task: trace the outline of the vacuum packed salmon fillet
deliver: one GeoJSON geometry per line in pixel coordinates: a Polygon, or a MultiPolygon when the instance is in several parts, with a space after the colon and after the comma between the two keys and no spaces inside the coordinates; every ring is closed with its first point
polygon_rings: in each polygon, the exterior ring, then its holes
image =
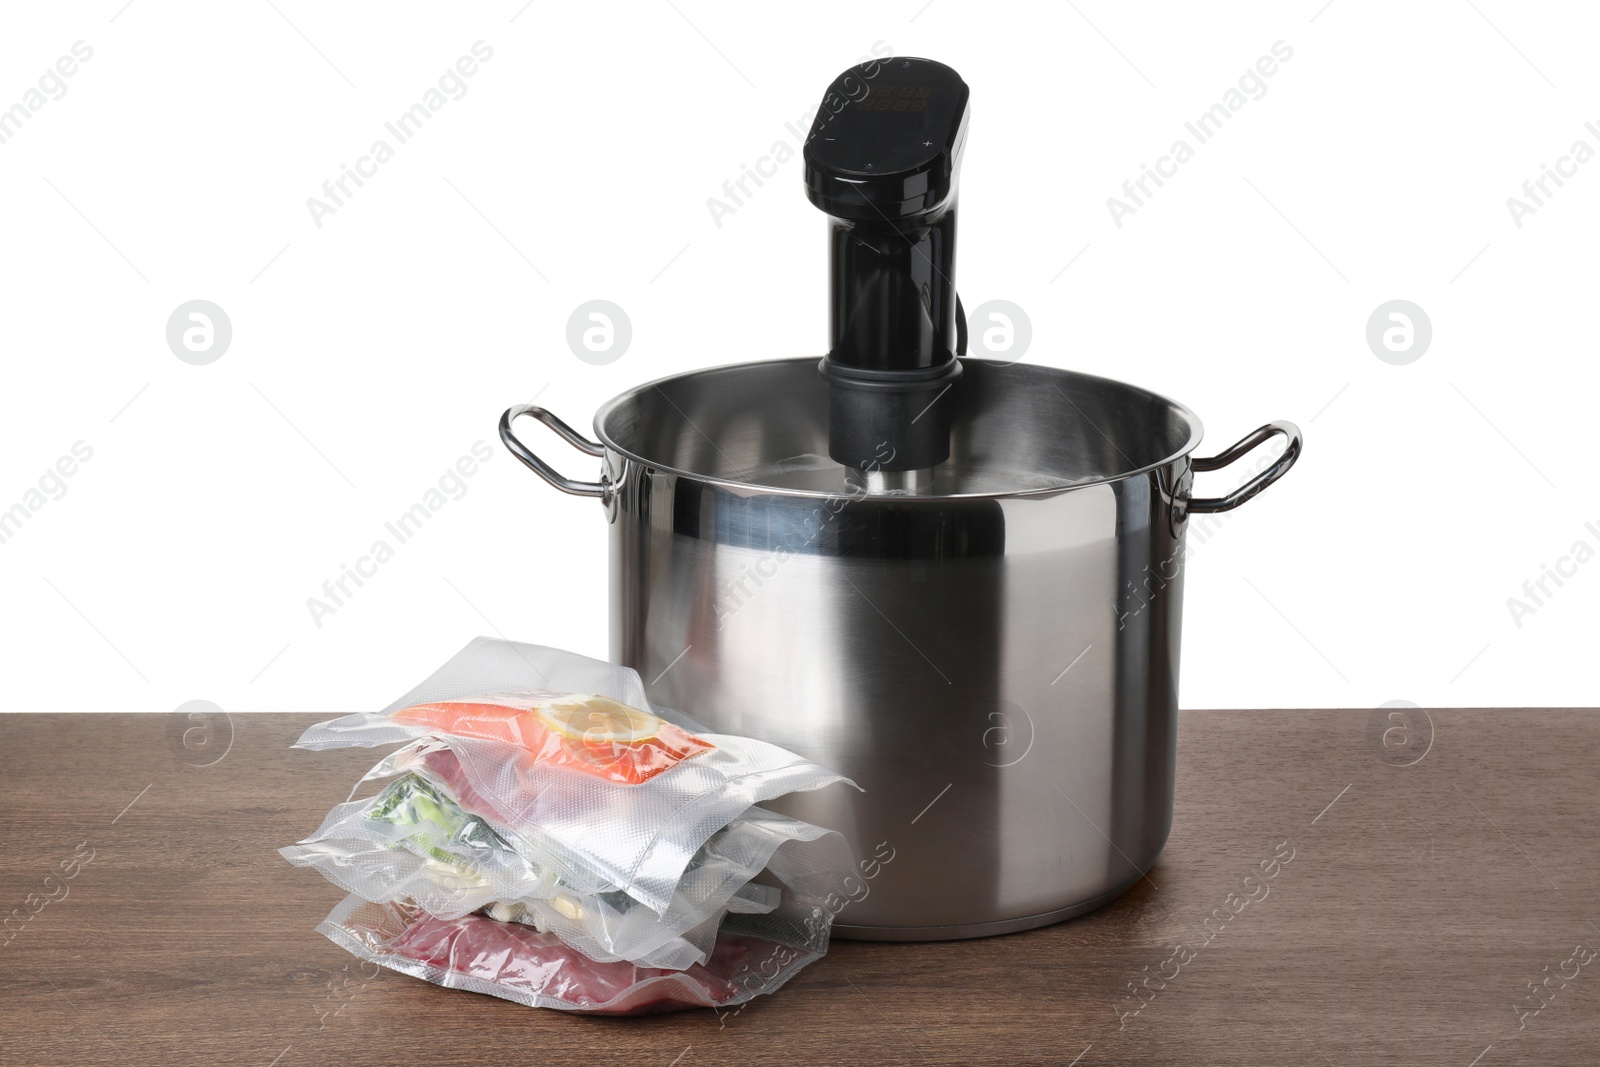
{"type": "Polygon", "coordinates": [[[519,758],[528,763],[564,767],[622,784],[641,784],[681,761],[713,748],[712,744],[659,717],[604,696],[584,695],[547,696],[531,694],[496,694],[471,700],[416,704],[395,713],[395,719],[430,732],[507,743],[523,751],[519,758]]]}

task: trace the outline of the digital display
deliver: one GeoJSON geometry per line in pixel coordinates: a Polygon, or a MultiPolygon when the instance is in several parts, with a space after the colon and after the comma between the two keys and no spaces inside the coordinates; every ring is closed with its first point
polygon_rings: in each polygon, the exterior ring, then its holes
{"type": "Polygon", "coordinates": [[[855,109],[863,111],[884,111],[917,112],[925,110],[935,91],[933,86],[875,84],[868,87],[867,95],[855,103],[855,109]]]}

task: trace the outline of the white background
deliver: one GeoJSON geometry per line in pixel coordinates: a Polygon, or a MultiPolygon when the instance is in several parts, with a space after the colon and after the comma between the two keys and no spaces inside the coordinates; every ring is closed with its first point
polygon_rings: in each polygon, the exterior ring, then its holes
{"type": "MultiPolygon", "coordinates": [[[[94,452],[0,547],[4,710],[154,710],[206,698],[229,710],[350,710],[383,705],[480,632],[606,655],[604,519],[596,502],[556,494],[503,452],[493,430],[501,409],[534,396],[582,429],[603,400],[646,379],[720,363],[818,353],[825,347],[825,221],[804,199],[794,158],[718,227],[706,201],[805,123],[832,77],[878,47],[948,62],[971,84],[974,116],[963,176],[959,286],[967,306],[1010,299],[1032,319],[1031,361],[1126,379],[1184,401],[1206,421],[1208,455],[1272,418],[1298,421],[1308,442],[1300,465],[1191,552],[1186,601],[1183,706],[1592,705],[1600,560],[1583,566],[1518,627],[1506,602],[1581,539],[1600,549],[1594,461],[1594,259],[1600,160],[1586,165],[1518,228],[1505,202],[1581,137],[1600,150],[1600,78],[1591,55],[1600,20],[1584,5],[1344,0],[1217,5],[879,3],[797,7],[681,0],[618,4],[334,5],[107,0],[6,10],[0,35],[0,109],[18,103],[78,40],[94,55],[0,147],[4,381],[0,402],[0,511],[20,502],[79,440],[94,452]],[[1115,226],[1105,201],[1155,159],[1281,39],[1294,55],[1137,213],[1115,226]],[[494,56],[320,228],[306,206],[446,72],[481,39],[494,56]],[[306,605],[481,440],[494,457],[320,627],[306,605]],[[594,297],[615,301],[632,319],[632,346],[607,367],[582,363],[565,344],[568,315],[594,297]],[[1424,307],[1435,335],[1423,357],[1402,367],[1378,360],[1364,339],[1369,314],[1396,297],[1424,307]],[[205,367],[180,362],[166,344],[167,317],[189,299],[214,300],[232,320],[231,347],[205,367]]],[[[596,464],[546,439],[543,449],[575,477],[593,477],[596,464]]]]}

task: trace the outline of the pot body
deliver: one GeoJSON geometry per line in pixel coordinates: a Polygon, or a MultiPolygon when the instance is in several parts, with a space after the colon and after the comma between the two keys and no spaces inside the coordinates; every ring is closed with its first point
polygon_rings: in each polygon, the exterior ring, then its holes
{"type": "MultiPolygon", "coordinates": [[[[611,658],[640,672],[652,702],[681,711],[713,730],[764,738],[845,774],[858,784],[783,797],[767,806],[844,833],[862,864],[834,920],[841,937],[911,940],[980,936],[1040,926],[1098,906],[1137,882],[1162,851],[1173,815],[1184,537],[1189,513],[1235,505],[1249,493],[1218,501],[1190,501],[1192,471],[1236,459],[1191,460],[1201,427],[1185,408],[1131,387],[1041,367],[1006,367],[969,360],[954,411],[951,459],[924,495],[884,495],[848,488],[819,493],[815,473],[793,480],[790,462],[753,471],[755,462],[826,451],[826,395],[812,361],[746,365],[671,378],[614,401],[597,416],[606,481],[562,487],[603,496],[610,524],[611,658]]],[[[1250,493],[1279,476],[1299,451],[1298,431],[1279,423],[1291,447],[1250,493]]]]}
{"type": "Polygon", "coordinates": [[[685,711],[714,730],[770,740],[851,777],[865,792],[839,787],[784,798],[768,806],[844,833],[867,866],[852,900],[835,918],[838,934],[897,939],[971,936],[1039,926],[1093,905],[1126,887],[1156,860],[1172,818],[1182,585],[1182,525],[1172,522],[1172,493],[1186,479],[1187,461],[1114,482],[1041,497],[948,501],[869,497],[847,501],[834,515],[815,501],[750,495],[674,475],[628,470],[611,527],[611,658],[639,670],[653,702],[685,711]]]}

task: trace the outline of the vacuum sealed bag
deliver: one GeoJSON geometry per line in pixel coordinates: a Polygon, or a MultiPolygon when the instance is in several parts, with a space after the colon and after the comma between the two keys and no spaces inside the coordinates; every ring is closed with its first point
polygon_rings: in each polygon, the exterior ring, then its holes
{"type": "Polygon", "coordinates": [[[520,923],[502,922],[477,914],[442,920],[407,902],[373,903],[352,895],[335,908],[317,930],[358,957],[441,986],[484,993],[532,1006],[579,1012],[627,1015],[735,1005],[778,988],[826,951],[832,915],[824,908],[788,902],[766,915],[730,915],[723,923],[709,960],[682,970],[664,970],[623,962],[597,963],[550,934],[520,923]]]}
{"type": "Polygon", "coordinates": [[[431,736],[495,743],[503,758],[528,771],[562,768],[621,785],[640,785],[686,759],[714,750],[714,744],[651,713],[600,694],[525,690],[506,693],[493,693],[469,699],[415,704],[381,717],[350,717],[344,720],[326,724],[326,736],[339,737],[347,743],[375,745],[431,736]],[[352,740],[357,733],[366,737],[361,741],[352,740]]]}
{"type": "Polygon", "coordinates": [[[379,796],[334,806],[316,832],[279,852],[295,866],[315,868],[341,888],[376,901],[412,897],[433,914],[449,916],[475,910],[498,898],[552,895],[561,889],[556,872],[525,857],[485,820],[462,809],[446,791],[416,774],[395,780],[379,796]]]}
{"type": "Polygon", "coordinates": [[[700,923],[691,925],[680,915],[659,916],[623,893],[612,894],[621,901],[565,894],[545,899],[491,897],[487,886],[462,868],[452,868],[404,851],[334,840],[295,846],[281,851],[297,866],[312,866],[356,897],[376,903],[405,903],[436,919],[455,919],[478,911],[497,920],[520,923],[560,938],[577,952],[603,963],[626,960],[648,967],[678,971],[705,961],[711,952],[721,919],[731,911],[770,912],[780,902],[780,890],[764,886],[742,887],[700,923]]]}
{"type": "Polygon", "coordinates": [[[826,900],[852,871],[850,851],[839,834],[757,808],[747,810],[706,842],[690,861],[663,914],[656,914],[613,886],[580,890],[517,850],[518,835],[505,833],[459,804],[446,785],[424,774],[408,773],[371,799],[336,806],[313,836],[279,851],[294,865],[314,868],[345,890],[375,903],[408,899],[433,917],[449,919],[485,908],[496,918],[523,922],[556,936],[601,963],[624,959],[659,968],[682,969],[707,960],[720,919],[730,911],[749,914],[773,910],[779,899],[778,888],[749,882],[766,866],[777,881],[808,897],[826,900]]]}
{"type": "Polygon", "coordinates": [[[701,846],[749,806],[786,793],[811,790],[848,780],[780,747],[750,738],[705,732],[683,717],[650,709],[635,671],[549,648],[478,639],[388,713],[350,715],[310,727],[295,746],[308,749],[412,743],[379,763],[369,779],[425,771],[446,782],[463,804],[525,840],[541,865],[581,890],[620,889],[659,914],[667,912],[675,887],[701,846]]]}

